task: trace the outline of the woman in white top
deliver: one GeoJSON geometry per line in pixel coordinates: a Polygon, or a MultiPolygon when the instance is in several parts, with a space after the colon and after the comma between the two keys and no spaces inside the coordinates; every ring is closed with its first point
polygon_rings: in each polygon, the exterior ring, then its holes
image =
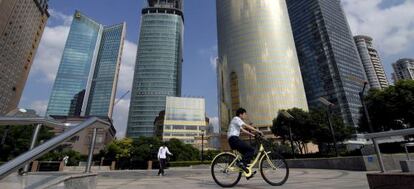
{"type": "Polygon", "coordinates": [[[164,174],[164,170],[166,162],[167,154],[172,156],[173,155],[168,149],[168,147],[166,147],[165,142],[159,149],[157,157],[160,163],[159,172],[158,171],[158,176],[163,176],[164,174]]]}

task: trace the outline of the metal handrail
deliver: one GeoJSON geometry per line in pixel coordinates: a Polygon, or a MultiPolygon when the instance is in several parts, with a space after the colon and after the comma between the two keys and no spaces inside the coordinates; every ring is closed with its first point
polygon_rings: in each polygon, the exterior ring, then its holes
{"type": "Polygon", "coordinates": [[[373,141],[374,146],[378,160],[379,165],[382,173],[386,171],[385,168],[381,154],[378,143],[377,143],[376,139],[384,138],[389,137],[398,136],[402,136],[413,135],[414,133],[414,128],[411,128],[407,129],[395,130],[382,132],[363,134],[359,135],[361,138],[370,139],[373,141]]]}
{"type": "MultiPolygon", "coordinates": [[[[10,161],[1,166],[0,167],[0,179],[2,179],[25,165],[35,160],[58,146],[62,143],[68,140],[81,131],[87,128],[91,127],[95,127],[94,134],[96,134],[97,128],[109,128],[111,124],[107,122],[95,117],[93,117],[86,120],[69,130],[55,137],[25,153],[10,161]]],[[[39,124],[39,123],[51,126],[53,125],[57,125],[61,126],[62,125],[46,119],[38,118],[10,118],[0,117],[0,125],[12,124],[16,125],[33,124],[39,124]]],[[[88,156],[91,156],[91,152],[93,152],[93,148],[91,148],[88,156]]],[[[90,171],[90,167],[86,167],[86,172],[90,171]]],[[[95,141],[91,140],[92,145],[95,141]]]]}
{"type": "Polygon", "coordinates": [[[29,118],[11,117],[0,117],[0,126],[13,125],[24,125],[41,124],[45,126],[52,127],[59,127],[66,126],[63,124],[50,119],[40,118],[29,118]]]}

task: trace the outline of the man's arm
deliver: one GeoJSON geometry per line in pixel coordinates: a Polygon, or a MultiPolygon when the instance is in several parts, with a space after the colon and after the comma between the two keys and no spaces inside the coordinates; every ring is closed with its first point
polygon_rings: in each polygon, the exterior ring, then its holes
{"type": "MultiPolygon", "coordinates": [[[[247,129],[251,131],[255,131],[253,132],[259,133],[263,135],[263,132],[262,132],[254,127],[248,124],[243,124],[243,125],[242,129],[246,130],[247,129]],[[244,127],[246,128],[243,128],[244,127]]],[[[254,135],[255,134],[251,135],[254,136],[254,135]]]]}
{"type": "Polygon", "coordinates": [[[240,129],[242,132],[254,137],[255,135],[242,127],[240,129]]]}
{"type": "Polygon", "coordinates": [[[167,146],[166,148],[166,152],[170,155],[172,156],[173,155],[169,150],[167,146]]]}

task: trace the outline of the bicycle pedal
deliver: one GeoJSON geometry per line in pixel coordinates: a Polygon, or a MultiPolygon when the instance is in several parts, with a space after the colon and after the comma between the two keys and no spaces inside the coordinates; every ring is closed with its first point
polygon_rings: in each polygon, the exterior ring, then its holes
{"type": "Polygon", "coordinates": [[[249,176],[245,178],[248,180],[254,177],[254,175],[258,172],[256,171],[255,171],[249,176]]]}

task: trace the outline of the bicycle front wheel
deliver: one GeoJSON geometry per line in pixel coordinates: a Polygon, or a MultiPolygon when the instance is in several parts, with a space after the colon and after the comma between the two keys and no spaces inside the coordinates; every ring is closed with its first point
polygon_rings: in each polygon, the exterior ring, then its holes
{"type": "Polygon", "coordinates": [[[267,183],[273,186],[278,186],[282,185],[287,181],[289,174],[289,169],[287,164],[284,158],[280,155],[274,152],[270,152],[262,156],[261,160],[260,161],[260,171],[263,178],[267,183]]]}
{"type": "Polygon", "coordinates": [[[234,154],[228,153],[223,153],[216,156],[211,165],[211,173],[214,180],[217,184],[223,187],[232,187],[236,185],[239,181],[241,177],[241,173],[240,168],[236,166],[235,160],[236,162],[236,157],[234,154]]]}

